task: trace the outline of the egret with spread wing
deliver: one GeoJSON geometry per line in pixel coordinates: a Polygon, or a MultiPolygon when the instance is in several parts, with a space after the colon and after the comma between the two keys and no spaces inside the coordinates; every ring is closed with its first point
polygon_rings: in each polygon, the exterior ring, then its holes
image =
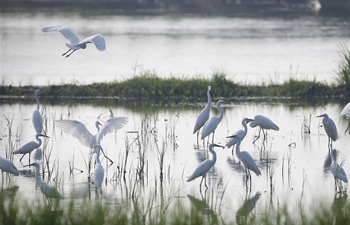
{"type": "Polygon", "coordinates": [[[72,43],[66,43],[66,45],[69,49],[68,51],[62,54],[62,56],[66,56],[66,58],[73,54],[76,50],[82,49],[86,48],[88,43],[94,43],[96,47],[99,51],[104,51],[106,48],[105,38],[100,34],[96,34],[88,37],[82,40],[80,40],[76,34],[70,29],[72,28],[61,26],[52,26],[50,27],[41,28],[43,32],[51,32],[58,31],[67,39],[72,43]],[[69,54],[67,54],[71,51],[73,51],[69,54]]]}

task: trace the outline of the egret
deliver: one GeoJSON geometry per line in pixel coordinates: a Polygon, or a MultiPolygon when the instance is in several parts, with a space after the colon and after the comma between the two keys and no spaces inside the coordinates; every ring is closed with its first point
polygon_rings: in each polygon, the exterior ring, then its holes
{"type": "Polygon", "coordinates": [[[204,125],[208,120],[210,115],[211,103],[211,96],[210,94],[211,86],[208,86],[207,95],[208,101],[206,106],[200,113],[196,120],[196,122],[193,130],[193,134],[197,132],[197,140],[198,142],[199,131],[204,125]]]}
{"type": "MultiPolygon", "coordinates": [[[[350,119],[350,101],[343,109],[340,114],[342,116],[344,116],[350,119]]],[[[349,123],[345,131],[345,133],[349,130],[350,133],[350,123],[349,123]]]]}
{"type": "Polygon", "coordinates": [[[335,158],[334,155],[333,145],[334,144],[330,143],[330,152],[332,163],[330,167],[331,171],[334,176],[335,184],[335,188],[337,191],[337,184],[340,192],[342,191],[342,186],[341,181],[342,181],[346,183],[348,182],[347,176],[343,168],[337,163],[335,158]]]}
{"type": "MultiPolygon", "coordinates": [[[[93,176],[93,180],[97,191],[98,190],[102,187],[101,186],[104,178],[104,169],[100,161],[100,150],[102,150],[102,147],[100,145],[96,145],[95,147],[96,159],[96,163],[94,172],[93,176]]],[[[102,193],[102,188],[101,191],[102,193]]]]}
{"type": "Polygon", "coordinates": [[[18,149],[13,152],[13,154],[23,154],[23,155],[20,159],[20,163],[22,159],[28,152],[29,154],[29,163],[30,161],[30,155],[33,150],[40,147],[42,143],[42,140],[38,137],[44,137],[48,138],[50,137],[42,134],[36,134],[36,139],[38,142],[38,143],[34,141],[29,142],[25,144],[18,149]]]}
{"type": "Polygon", "coordinates": [[[43,121],[42,116],[39,110],[40,106],[40,101],[39,96],[41,93],[42,92],[38,89],[37,89],[34,94],[37,102],[37,109],[33,111],[32,120],[32,122],[37,134],[41,134],[43,129],[43,121]]]}
{"type": "Polygon", "coordinates": [[[261,127],[260,128],[258,136],[254,139],[253,143],[260,138],[260,135],[261,129],[264,135],[264,141],[266,137],[264,130],[274,130],[279,131],[279,127],[273,122],[268,118],[262,115],[256,115],[254,118],[254,119],[250,124],[251,127],[253,128],[257,126],[261,127]]]}
{"type": "Polygon", "coordinates": [[[323,125],[323,126],[328,137],[328,145],[330,144],[333,139],[334,143],[338,138],[338,135],[336,126],[333,120],[325,113],[316,117],[323,117],[322,121],[323,125]]]}
{"type": "Polygon", "coordinates": [[[104,51],[106,48],[105,38],[100,34],[96,34],[88,37],[82,40],[80,40],[76,34],[68,27],[60,26],[50,26],[52,27],[48,27],[42,28],[43,33],[44,32],[49,32],[58,31],[67,39],[71,42],[70,44],[66,43],[66,45],[69,49],[68,51],[62,54],[62,56],[66,56],[66,58],[73,54],[76,50],[82,49],[86,48],[88,43],[94,43],[96,47],[99,51],[104,51]],[[67,54],[71,51],[73,51],[69,54],[67,54]]]}
{"type": "Polygon", "coordinates": [[[344,117],[350,118],[350,101],[343,109],[340,114],[342,116],[346,116],[344,117]]]}
{"type": "Polygon", "coordinates": [[[98,121],[94,122],[97,129],[97,134],[93,135],[90,132],[83,123],[76,120],[56,120],[55,122],[56,126],[66,133],[78,139],[81,144],[92,149],[98,144],[100,144],[100,142],[104,136],[113,131],[117,131],[123,127],[128,123],[128,117],[115,117],[108,120],[102,125],[101,130],[100,127],[101,123],[98,121]]]}
{"type": "Polygon", "coordinates": [[[257,176],[261,175],[261,173],[255,162],[250,154],[246,151],[240,151],[241,139],[236,135],[232,135],[234,136],[229,136],[226,138],[237,138],[236,151],[235,150],[237,158],[243,163],[245,167],[246,177],[246,187],[248,179],[250,179],[250,188],[251,186],[251,177],[250,170],[254,172],[257,176]]]}
{"type": "Polygon", "coordinates": [[[188,177],[187,182],[189,182],[201,176],[202,176],[202,178],[200,184],[200,190],[201,188],[201,187],[203,179],[205,179],[205,187],[208,188],[206,184],[206,175],[207,173],[210,169],[216,162],[217,156],[216,158],[216,153],[213,148],[216,147],[220,147],[224,148],[224,146],[213,143],[210,143],[208,149],[209,147],[209,151],[212,153],[213,157],[212,159],[207,159],[200,164],[195,170],[192,175],[188,177]]]}
{"type": "Polygon", "coordinates": [[[0,169],[2,172],[2,179],[3,177],[3,173],[5,172],[9,174],[14,174],[12,175],[18,176],[19,174],[18,170],[17,169],[12,162],[5,158],[0,157],[0,169]]]}
{"type": "MultiPolygon", "coordinates": [[[[231,139],[226,143],[226,147],[229,148],[232,146],[234,146],[238,141],[237,139],[243,140],[245,137],[247,133],[247,124],[253,121],[253,120],[248,118],[244,118],[241,123],[244,129],[244,130],[241,129],[232,134],[231,136],[238,136],[236,137],[231,139]]],[[[232,150],[232,155],[233,153],[233,148],[232,150]]]]}
{"type": "Polygon", "coordinates": [[[41,191],[50,202],[51,200],[49,199],[55,198],[59,199],[63,199],[63,196],[59,193],[57,189],[51,185],[46,183],[42,181],[39,174],[40,172],[40,165],[36,162],[29,165],[27,166],[34,166],[36,167],[36,171],[35,176],[37,185],[39,186],[41,191]]]}
{"type": "Polygon", "coordinates": [[[219,116],[214,116],[209,119],[205,124],[202,130],[202,134],[201,138],[202,140],[206,137],[213,133],[212,142],[214,142],[214,137],[215,131],[218,125],[221,121],[223,117],[224,112],[221,106],[221,104],[226,103],[222,100],[219,100],[216,105],[216,107],[219,111],[220,112],[219,116]]]}

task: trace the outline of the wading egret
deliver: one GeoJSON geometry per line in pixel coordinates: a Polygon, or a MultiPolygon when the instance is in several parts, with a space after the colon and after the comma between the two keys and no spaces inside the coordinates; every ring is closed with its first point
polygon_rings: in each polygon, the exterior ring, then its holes
{"type": "Polygon", "coordinates": [[[196,122],[193,130],[193,134],[197,132],[197,143],[198,141],[199,131],[204,125],[208,120],[210,115],[211,103],[211,96],[210,94],[211,86],[208,86],[207,95],[208,101],[206,106],[200,113],[196,120],[196,122]]]}
{"type": "Polygon", "coordinates": [[[223,117],[224,112],[221,106],[221,104],[226,103],[222,100],[219,100],[216,105],[216,107],[219,111],[220,112],[219,116],[212,116],[205,124],[202,130],[201,140],[202,140],[208,136],[212,133],[213,133],[212,140],[213,143],[214,141],[214,137],[215,131],[218,125],[221,121],[223,117]]]}
{"type": "Polygon", "coordinates": [[[334,176],[335,184],[335,188],[337,192],[337,186],[338,186],[340,193],[342,190],[342,185],[341,181],[345,182],[346,184],[348,181],[347,176],[343,168],[337,163],[334,154],[333,145],[334,144],[330,143],[330,152],[332,163],[330,167],[331,171],[334,176]]]}
{"type": "Polygon", "coordinates": [[[96,47],[99,51],[103,51],[106,49],[106,45],[104,37],[100,34],[96,34],[88,37],[82,40],[80,40],[76,34],[68,27],[60,26],[52,26],[50,27],[41,28],[43,32],[49,32],[58,31],[67,39],[71,42],[70,44],[66,43],[66,45],[69,49],[68,51],[62,54],[62,56],[66,56],[66,58],[73,54],[76,50],[83,49],[87,48],[87,43],[94,43],[96,47]],[[69,54],[67,54],[71,51],[73,51],[69,54]]]}
{"type": "MultiPolygon", "coordinates": [[[[99,145],[97,145],[93,148],[95,148],[94,152],[96,153],[96,163],[94,172],[93,176],[93,180],[97,191],[98,190],[102,187],[101,186],[104,178],[104,169],[100,161],[100,150],[102,150],[102,147],[99,145]]],[[[102,193],[102,188],[101,191],[102,193]]]]}
{"type": "Polygon", "coordinates": [[[0,157],[0,169],[2,172],[2,177],[3,179],[3,174],[4,172],[10,174],[14,174],[12,175],[18,176],[19,174],[18,170],[17,169],[12,162],[5,158],[0,157]]]}
{"type": "Polygon", "coordinates": [[[39,110],[40,110],[40,101],[39,96],[41,93],[42,92],[38,89],[37,89],[34,94],[37,102],[37,109],[33,111],[32,118],[32,122],[37,134],[41,134],[43,129],[43,121],[42,116],[39,110]]]}
{"type": "Polygon", "coordinates": [[[238,141],[237,139],[243,140],[245,137],[247,133],[247,124],[253,121],[252,119],[244,118],[241,123],[244,129],[243,130],[241,129],[232,134],[231,136],[236,136],[236,137],[231,139],[226,143],[226,147],[229,148],[232,146],[233,146],[232,150],[232,154],[233,154],[233,150],[234,146],[238,141]]]}
{"type": "MultiPolygon", "coordinates": [[[[350,118],[350,101],[343,109],[340,114],[342,116],[344,116],[348,118],[349,120],[350,118]]],[[[345,131],[345,133],[349,130],[350,133],[350,121],[345,131]]]]}
{"type": "Polygon", "coordinates": [[[18,149],[13,152],[13,154],[23,154],[23,155],[20,159],[20,163],[22,159],[27,153],[29,153],[29,164],[30,162],[30,158],[31,152],[35,149],[40,147],[42,143],[42,140],[38,137],[44,137],[48,138],[50,137],[42,134],[36,134],[36,140],[39,142],[31,141],[25,144],[18,149]]]}
{"type": "Polygon", "coordinates": [[[338,139],[338,135],[336,126],[334,122],[328,115],[329,114],[323,114],[316,117],[323,117],[322,121],[324,129],[328,137],[328,145],[330,144],[332,140],[335,141],[338,139]]]}
{"type": "Polygon", "coordinates": [[[195,170],[192,175],[188,177],[187,182],[189,182],[201,176],[202,176],[202,178],[200,184],[200,190],[201,188],[201,187],[203,179],[205,180],[205,187],[208,188],[206,182],[206,175],[207,173],[210,169],[216,162],[217,156],[216,158],[216,153],[213,148],[216,147],[220,147],[224,148],[224,146],[213,143],[210,143],[208,149],[209,147],[209,151],[212,153],[213,157],[212,159],[207,159],[200,164],[195,170]]]}
{"type": "Polygon", "coordinates": [[[91,149],[98,144],[100,144],[100,142],[104,136],[113,131],[117,131],[123,127],[128,123],[128,117],[116,117],[110,119],[103,123],[102,127],[100,128],[101,123],[98,121],[94,122],[97,129],[97,134],[93,135],[90,132],[83,123],[75,120],[56,120],[54,124],[64,132],[78,139],[80,143],[87,147],[91,149]]]}
{"type": "Polygon", "coordinates": [[[56,188],[42,181],[40,177],[40,165],[36,162],[29,165],[27,166],[35,166],[36,168],[35,176],[37,185],[39,186],[41,191],[50,202],[51,202],[51,199],[54,198],[63,199],[63,197],[58,191],[56,188]]]}
{"type": "Polygon", "coordinates": [[[253,118],[255,119],[250,123],[250,125],[253,129],[254,127],[259,126],[260,127],[258,136],[254,139],[253,143],[260,138],[260,136],[261,130],[262,130],[264,137],[264,141],[266,137],[266,134],[264,130],[274,130],[279,131],[279,127],[273,122],[268,118],[262,115],[257,115],[253,118]]]}
{"type": "Polygon", "coordinates": [[[246,177],[246,187],[248,187],[247,184],[248,179],[250,179],[250,188],[251,186],[251,177],[250,170],[254,172],[257,176],[261,175],[261,173],[255,162],[250,154],[246,151],[240,151],[241,140],[238,136],[235,135],[227,137],[228,138],[237,138],[236,151],[235,150],[237,158],[243,163],[245,167],[246,177]]]}

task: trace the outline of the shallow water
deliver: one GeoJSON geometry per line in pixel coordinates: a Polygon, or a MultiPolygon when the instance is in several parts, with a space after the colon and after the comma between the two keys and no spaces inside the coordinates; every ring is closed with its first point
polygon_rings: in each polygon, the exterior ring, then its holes
{"type": "MultiPolygon", "coordinates": [[[[140,132],[142,125],[148,125],[146,137],[150,138],[145,148],[145,180],[143,189],[136,189],[137,194],[146,198],[159,190],[166,198],[176,197],[182,199],[188,204],[194,201],[203,201],[216,213],[226,219],[235,220],[240,218],[239,211],[246,199],[252,198],[256,202],[252,210],[258,214],[264,213],[267,208],[276,208],[283,203],[287,204],[289,210],[293,211],[303,205],[306,209],[314,207],[314,202],[319,199],[331,206],[335,196],[333,176],[329,169],[330,161],[327,145],[327,137],[321,124],[321,120],[315,117],[320,114],[327,113],[335,121],[341,138],[334,143],[338,160],[345,159],[344,170],[350,175],[349,149],[350,150],[349,134],[344,133],[349,121],[339,116],[342,105],[332,103],[315,106],[301,106],[293,104],[241,103],[230,103],[224,106],[224,117],[215,134],[215,143],[226,144],[226,137],[241,127],[242,117],[252,117],[257,114],[266,115],[280,127],[280,131],[268,131],[267,141],[259,140],[255,144],[251,144],[257,129],[249,128],[248,133],[240,148],[250,152],[263,174],[259,177],[252,173],[252,189],[247,192],[244,172],[236,157],[231,155],[231,149],[216,148],[217,162],[207,176],[208,191],[199,190],[200,179],[187,183],[186,179],[202,161],[208,157],[208,152],[202,144],[197,146],[196,135],[192,134],[195,119],[204,105],[192,105],[188,107],[170,106],[153,106],[147,120],[144,111],[117,106],[109,108],[80,104],[70,106],[66,105],[42,105],[41,109],[47,120],[46,134],[51,138],[45,140],[43,147],[50,166],[53,170],[51,181],[55,185],[58,181],[58,188],[67,200],[71,197],[79,200],[85,197],[94,198],[96,194],[93,185],[89,185],[87,167],[85,163],[89,155],[89,150],[72,137],[55,128],[53,120],[62,118],[82,121],[93,134],[96,130],[94,124],[96,120],[105,121],[110,117],[110,109],[114,116],[127,116],[130,121],[126,126],[115,134],[110,134],[104,137],[102,145],[108,156],[114,161],[113,165],[107,167],[105,158],[103,162],[108,182],[102,186],[102,199],[108,204],[121,204],[132,191],[136,180],[136,170],[140,162],[137,145],[132,143],[140,132]],[[158,152],[153,135],[157,135],[159,150],[166,143],[164,162],[164,180],[160,188],[158,152]],[[121,178],[114,178],[115,173],[124,163],[127,138],[130,148],[126,169],[126,182],[121,178]],[[311,134],[302,133],[303,120],[311,115],[311,134]],[[75,168],[85,171],[82,173],[75,169],[72,175],[68,167],[74,163],[75,168]],[[209,200],[207,195],[215,197],[209,200]],[[269,181],[272,174],[272,183],[269,181]]],[[[1,104],[0,109],[7,118],[13,119],[12,136],[17,147],[34,139],[34,129],[31,123],[31,113],[37,105],[9,104],[1,104]]],[[[13,178],[10,185],[19,187],[18,194],[26,199],[42,198],[42,194],[36,185],[31,173],[13,178]]],[[[3,115],[0,122],[1,128],[1,157],[8,148],[8,133],[7,122],[3,115]]],[[[14,163],[21,172],[28,172],[29,167],[24,167],[28,162],[28,155],[19,163],[20,156],[14,155],[14,163]]],[[[217,114],[216,108],[212,108],[212,115],[217,114]]],[[[344,188],[349,188],[345,183],[344,188]]]]}
{"type": "Polygon", "coordinates": [[[258,83],[271,81],[281,82],[292,77],[303,79],[314,79],[321,81],[333,82],[338,60],[339,45],[348,43],[350,32],[348,19],[316,16],[309,15],[285,18],[281,17],[262,17],[188,16],[118,16],[111,15],[83,16],[75,14],[49,13],[1,13],[1,83],[8,85],[42,85],[68,83],[87,84],[95,82],[107,82],[127,79],[146,70],[155,71],[159,77],[201,77],[210,78],[214,71],[224,71],[228,78],[239,82],[258,83]],[[69,26],[81,38],[97,33],[104,34],[108,50],[99,53],[93,45],[76,52],[68,60],[60,55],[67,50],[65,45],[67,41],[60,33],[42,33],[40,28],[55,25],[69,26]]]}

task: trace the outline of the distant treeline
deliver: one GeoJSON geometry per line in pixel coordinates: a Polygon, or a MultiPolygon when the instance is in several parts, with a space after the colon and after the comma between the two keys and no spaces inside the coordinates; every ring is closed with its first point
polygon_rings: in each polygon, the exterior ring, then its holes
{"type": "MultiPolygon", "coordinates": [[[[270,14],[304,12],[313,12],[317,9],[316,5],[320,2],[325,5],[324,9],[327,8],[333,11],[348,10],[350,1],[344,0],[286,0],[1,0],[1,11],[4,12],[43,11],[49,11],[82,12],[90,12],[144,14],[184,13],[268,13],[270,14]]],[[[348,11],[343,14],[348,15],[348,11]]]]}

